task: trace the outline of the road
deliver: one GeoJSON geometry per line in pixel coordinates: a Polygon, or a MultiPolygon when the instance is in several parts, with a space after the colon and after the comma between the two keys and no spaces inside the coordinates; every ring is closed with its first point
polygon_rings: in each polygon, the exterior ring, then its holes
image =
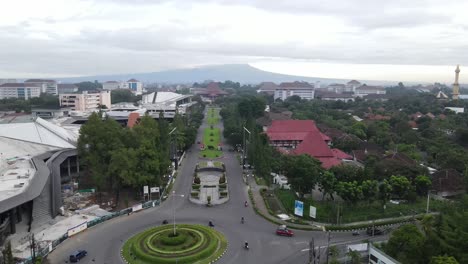
{"type": "MultiPolygon", "coordinates": [[[[69,254],[78,249],[86,249],[89,255],[79,262],[84,263],[103,263],[111,264],[124,263],[120,255],[120,250],[124,242],[133,235],[153,226],[161,224],[166,218],[171,224],[174,210],[176,214],[176,223],[207,224],[211,220],[217,229],[225,235],[228,241],[228,249],[226,253],[217,263],[231,264],[268,263],[307,263],[309,254],[309,241],[314,238],[315,246],[327,246],[327,232],[297,230],[294,237],[280,237],[275,234],[276,226],[255,214],[251,206],[245,207],[244,202],[248,200],[247,187],[242,181],[242,172],[234,153],[226,151],[220,160],[226,164],[230,199],[227,203],[211,207],[196,205],[189,201],[191,183],[195,166],[199,160],[197,146],[195,145],[186,153],[186,157],[182,163],[173,190],[179,195],[184,194],[184,197],[170,197],[159,206],[126,216],[119,217],[93,227],[65,241],[48,256],[49,263],[67,263],[69,254]],[[244,241],[248,241],[251,250],[244,250],[243,245],[244,241]],[[245,217],[245,223],[241,225],[240,218],[245,217]]],[[[358,243],[370,237],[363,235],[354,238],[350,232],[338,232],[332,234],[330,244],[349,242],[358,243]]],[[[197,133],[201,137],[204,124],[197,133]]]]}

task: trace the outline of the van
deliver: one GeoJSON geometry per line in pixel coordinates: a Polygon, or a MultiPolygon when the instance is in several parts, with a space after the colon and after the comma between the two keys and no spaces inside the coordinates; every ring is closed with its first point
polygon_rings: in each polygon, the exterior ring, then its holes
{"type": "Polygon", "coordinates": [[[87,251],[85,250],[79,250],[74,252],[70,255],[69,260],[70,262],[75,263],[79,261],[87,255],[87,251]]]}

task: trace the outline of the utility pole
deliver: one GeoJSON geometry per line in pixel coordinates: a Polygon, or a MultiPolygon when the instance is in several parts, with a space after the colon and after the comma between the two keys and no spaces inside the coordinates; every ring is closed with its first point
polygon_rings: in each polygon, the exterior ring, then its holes
{"type": "Polygon", "coordinates": [[[314,263],[315,264],[315,253],[314,250],[315,250],[314,243],[314,239],[313,237],[309,243],[309,264],[310,264],[314,263]]]}
{"type": "Polygon", "coordinates": [[[329,262],[329,255],[330,239],[330,231],[328,231],[327,247],[326,254],[327,254],[326,257],[326,263],[328,264],[329,262]]]}

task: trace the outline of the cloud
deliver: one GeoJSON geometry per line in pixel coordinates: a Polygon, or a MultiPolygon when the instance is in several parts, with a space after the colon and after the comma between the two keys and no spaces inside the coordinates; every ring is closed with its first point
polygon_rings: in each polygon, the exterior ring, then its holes
{"type": "MultiPolygon", "coordinates": [[[[463,10],[468,9],[468,3],[453,0],[439,1],[433,0],[395,1],[363,0],[337,0],[333,3],[315,0],[279,0],[275,1],[247,0],[228,1],[224,0],[89,0],[85,1],[71,0],[64,4],[58,0],[44,0],[35,12],[27,12],[21,17],[7,15],[0,18],[0,74],[13,76],[48,75],[79,75],[151,71],[204,64],[237,63],[248,63],[272,59],[353,64],[437,65],[458,64],[468,64],[466,49],[468,41],[468,20],[463,10]]],[[[13,14],[21,11],[27,0],[17,0],[9,5],[13,14]]]]}

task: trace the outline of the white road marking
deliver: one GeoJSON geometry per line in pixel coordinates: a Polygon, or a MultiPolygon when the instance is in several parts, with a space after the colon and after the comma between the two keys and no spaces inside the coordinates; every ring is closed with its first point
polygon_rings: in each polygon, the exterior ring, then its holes
{"type": "Polygon", "coordinates": [[[304,249],[302,249],[301,252],[310,251],[310,249],[308,248],[304,249]]]}

